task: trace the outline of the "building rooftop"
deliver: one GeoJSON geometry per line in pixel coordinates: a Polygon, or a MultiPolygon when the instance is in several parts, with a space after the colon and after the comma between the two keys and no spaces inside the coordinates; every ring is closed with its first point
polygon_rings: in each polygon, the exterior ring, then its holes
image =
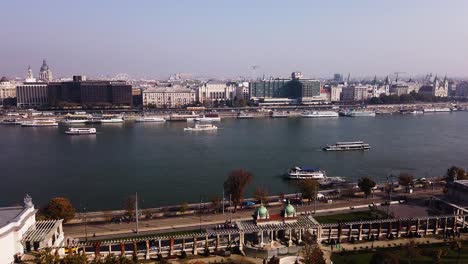
{"type": "Polygon", "coordinates": [[[457,184],[462,185],[466,187],[468,187],[468,180],[458,180],[454,182],[457,184]]]}
{"type": "Polygon", "coordinates": [[[10,223],[11,222],[15,221],[16,218],[19,217],[24,209],[25,208],[21,206],[18,206],[14,207],[6,207],[0,208],[0,228],[10,223]]]}
{"type": "Polygon", "coordinates": [[[164,92],[168,93],[173,92],[194,92],[194,91],[188,88],[184,88],[179,86],[175,87],[156,87],[148,88],[143,91],[143,93],[154,92],[164,92]]]}

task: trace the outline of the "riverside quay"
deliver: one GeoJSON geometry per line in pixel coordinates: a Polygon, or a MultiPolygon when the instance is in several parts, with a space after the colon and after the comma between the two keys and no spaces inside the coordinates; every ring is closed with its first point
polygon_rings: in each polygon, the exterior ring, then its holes
{"type": "Polygon", "coordinates": [[[256,209],[250,220],[237,221],[204,229],[183,231],[141,235],[135,234],[122,238],[100,238],[96,237],[86,241],[69,241],[67,247],[72,248],[77,251],[83,250],[89,255],[99,258],[111,253],[124,256],[134,256],[147,259],[158,256],[164,257],[185,254],[206,254],[211,252],[228,251],[236,250],[245,255],[260,258],[269,258],[273,256],[292,254],[297,254],[306,241],[315,240],[320,243],[331,245],[359,241],[378,241],[402,238],[413,238],[440,235],[447,237],[453,237],[468,230],[466,219],[467,210],[458,206],[436,198],[430,200],[430,207],[441,210],[448,214],[411,218],[387,219],[326,224],[321,224],[309,213],[296,214],[296,208],[288,202],[279,214],[270,214],[267,208],[262,205],[256,209]]]}

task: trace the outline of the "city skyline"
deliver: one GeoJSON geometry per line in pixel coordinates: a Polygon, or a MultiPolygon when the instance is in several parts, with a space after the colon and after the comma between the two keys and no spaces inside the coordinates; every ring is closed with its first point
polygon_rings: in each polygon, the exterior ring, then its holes
{"type": "Polygon", "coordinates": [[[189,72],[197,76],[229,78],[269,75],[287,77],[291,71],[299,70],[309,77],[326,77],[338,72],[355,76],[386,76],[398,70],[416,75],[431,73],[456,77],[467,77],[465,70],[468,66],[468,53],[463,47],[468,38],[463,32],[468,20],[462,13],[468,6],[465,1],[452,1],[448,4],[437,1],[381,1],[377,2],[363,1],[322,3],[300,1],[293,4],[284,2],[250,2],[222,3],[210,1],[185,2],[181,5],[167,1],[134,3],[116,2],[109,8],[110,2],[84,2],[72,9],[65,3],[50,1],[38,3],[30,1],[27,6],[23,3],[9,2],[4,5],[5,14],[0,18],[1,23],[13,25],[4,29],[5,38],[0,45],[0,55],[3,59],[0,68],[1,76],[25,76],[28,64],[37,75],[42,59],[46,58],[55,76],[59,77],[80,74],[94,76],[126,73],[138,77],[165,78],[174,72],[189,72]],[[259,65],[254,73],[252,65],[259,65]]]}

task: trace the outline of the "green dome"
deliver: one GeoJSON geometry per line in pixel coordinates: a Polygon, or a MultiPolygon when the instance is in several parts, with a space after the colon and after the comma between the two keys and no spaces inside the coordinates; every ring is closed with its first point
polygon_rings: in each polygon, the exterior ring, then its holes
{"type": "Polygon", "coordinates": [[[269,217],[268,216],[268,209],[267,211],[266,207],[263,206],[263,203],[259,208],[258,206],[257,213],[258,217],[263,218],[269,217]]]}
{"type": "Polygon", "coordinates": [[[293,216],[296,212],[295,208],[288,202],[288,203],[285,207],[284,211],[285,211],[286,216],[293,216]]]}

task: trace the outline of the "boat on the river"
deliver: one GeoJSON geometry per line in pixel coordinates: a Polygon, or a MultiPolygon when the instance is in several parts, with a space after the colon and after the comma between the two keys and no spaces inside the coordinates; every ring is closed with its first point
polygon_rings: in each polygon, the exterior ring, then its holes
{"type": "Polygon", "coordinates": [[[26,127],[39,127],[54,126],[58,126],[58,124],[56,120],[55,119],[45,118],[38,118],[31,120],[22,122],[21,125],[21,126],[26,127]]]}
{"type": "Polygon", "coordinates": [[[311,112],[305,112],[300,115],[304,118],[313,118],[330,117],[339,117],[339,115],[337,112],[333,111],[315,111],[311,112]]]}
{"type": "Polygon", "coordinates": [[[117,115],[111,115],[103,114],[105,115],[100,115],[92,116],[87,119],[85,123],[88,124],[97,124],[116,123],[123,123],[124,121],[122,117],[117,115]]]}
{"type": "Polygon", "coordinates": [[[71,127],[73,128],[68,128],[68,130],[64,132],[69,135],[85,135],[96,134],[97,131],[96,128],[75,128],[71,127]]]}
{"type": "Polygon", "coordinates": [[[87,120],[92,117],[92,116],[85,113],[79,112],[74,114],[69,114],[65,116],[65,117],[62,121],[62,123],[67,124],[82,124],[86,123],[87,120]]]}
{"type": "Polygon", "coordinates": [[[273,111],[272,113],[271,111],[270,117],[273,118],[287,118],[288,116],[289,115],[285,112],[281,112],[273,111]]]}
{"type": "Polygon", "coordinates": [[[210,113],[203,115],[199,117],[194,118],[194,121],[205,122],[219,122],[221,121],[221,117],[216,113],[210,113]]]}
{"type": "Polygon", "coordinates": [[[287,178],[293,180],[310,180],[308,179],[316,180],[321,185],[330,185],[342,183],[346,182],[345,178],[339,177],[328,177],[324,171],[320,169],[315,167],[299,166],[295,166],[289,170],[287,174],[287,178]]]}
{"type": "Polygon", "coordinates": [[[328,145],[322,148],[322,150],[327,151],[342,151],[361,150],[368,150],[370,149],[370,145],[361,141],[356,141],[352,142],[337,142],[336,144],[332,145],[328,145]]]}
{"type": "Polygon", "coordinates": [[[13,118],[10,118],[2,120],[1,124],[6,125],[20,125],[22,124],[21,119],[13,118]]]}
{"type": "Polygon", "coordinates": [[[218,129],[218,127],[211,124],[195,124],[195,126],[194,127],[190,127],[184,128],[184,131],[213,131],[218,129]]]}
{"type": "Polygon", "coordinates": [[[237,118],[238,119],[253,119],[254,117],[253,115],[246,113],[242,111],[238,113],[237,118]]]}
{"type": "Polygon", "coordinates": [[[425,108],[424,111],[424,113],[431,113],[446,112],[451,112],[451,109],[449,108],[425,108]]]}
{"type": "Polygon", "coordinates": [[[376,113],[375,111],[359,110],[352,110],[347,112],[343,115],[350,117],[375,117],[376,113]]]}
{"type": "Polygon", "coordinates": [[[138,118],[134,121],[139,122],[165,122],[166,120],[164,118],[155,116],[143,116],[138,118]]]}
{"type": "Polygon", "coordinates": [[[316,167],[296,166],[289,170],[287,174],[289,179],[314,179],[318,180],[320,179],[324,179],[326,176],[325,172],[316,167]]]}

